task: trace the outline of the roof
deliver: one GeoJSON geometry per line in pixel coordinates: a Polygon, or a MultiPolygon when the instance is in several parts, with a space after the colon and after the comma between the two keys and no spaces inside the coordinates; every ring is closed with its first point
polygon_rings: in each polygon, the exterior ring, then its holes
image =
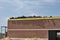
{"type": "Polygon", "coordinates": [[[54,17],[50,16],[50,17],[45,16],[43,17],[40,16],[36,17],[20,17],[10,18],[7,20],[37,20],[48,19],[60,19],[60,16],[52,16],[54,17]]]}

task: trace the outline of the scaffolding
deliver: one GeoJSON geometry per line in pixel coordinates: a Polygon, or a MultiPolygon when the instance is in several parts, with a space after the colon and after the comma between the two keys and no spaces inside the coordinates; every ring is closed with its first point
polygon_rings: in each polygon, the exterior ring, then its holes
{"type": "Polygon", "coordinates": [[[7,26],[1,26],[0,29],[0,38],[8,37],[7,36],[7,26]]]}

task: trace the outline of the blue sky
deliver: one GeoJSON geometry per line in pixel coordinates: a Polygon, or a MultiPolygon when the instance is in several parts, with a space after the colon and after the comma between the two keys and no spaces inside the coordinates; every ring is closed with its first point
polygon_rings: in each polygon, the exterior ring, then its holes
{"type": "Polygon", "coordinates": [[[51,16],[49,15],[55,16],[59,16],[60,14],[60,0],[0,0],[0,26],[6,26],[7,24],[7,20],[9,17],[13,17],[24,16],[22,15],[27,16],[39,15],[42,16],[51,16]]]}

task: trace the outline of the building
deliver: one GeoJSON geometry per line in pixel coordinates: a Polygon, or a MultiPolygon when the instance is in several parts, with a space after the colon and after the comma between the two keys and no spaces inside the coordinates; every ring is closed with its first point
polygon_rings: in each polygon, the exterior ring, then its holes
{"type": "Polygon", "coordinates": [[[54,29],[52,30],[59,29],[60,29],[60,18],[58,17],[50,17],[42,18],[38,17],[37,19],[37,17],[31,18],[26,17],[28,18],[23,17],[25,18],[12,18],[8,19],[8,31],[7,35],[11,38],[48,38],[48,31],[54,29]]]}

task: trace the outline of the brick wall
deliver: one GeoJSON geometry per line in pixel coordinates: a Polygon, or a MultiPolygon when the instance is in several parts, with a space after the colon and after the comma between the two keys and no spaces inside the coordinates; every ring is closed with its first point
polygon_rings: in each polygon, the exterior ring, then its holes
{"type": "Polygon", "coordinates": [[[55,19],[56,20],[51,19],[49,20],[12,20],[10,21],[9,19],[8,24],[8,28],[11,29],[53,29],[56,28],[54,29],[60,28],[60,20],[58,19],[59,20],[55,19]]]}
{"type": "Polygon", "coordinates": [[[47,38],[48,37],[48,33],[47,30],[27,30],[23,31],[25,30],[22,30],[18,31],[8,31],[8,36],[12,38],[36,38],[34,37],[39,38],[47,38]]]}
{"type": "Polygon", "coordinates": [[[35,37],[40,38],[38,37],[43,38],[47,38],[48,36],[48,30],[31,30],[33,31],[29,30],[18,30],[20,31],[9,30],[10,29],[59,29],[60,27],[60,19],[49,19],[51,20],[47,19],[49,20],[45,19],[46,20],[41,19],[43,20],[8,20],[8,32],[8,36],[14,38],[30,38],[35,37]]]}

